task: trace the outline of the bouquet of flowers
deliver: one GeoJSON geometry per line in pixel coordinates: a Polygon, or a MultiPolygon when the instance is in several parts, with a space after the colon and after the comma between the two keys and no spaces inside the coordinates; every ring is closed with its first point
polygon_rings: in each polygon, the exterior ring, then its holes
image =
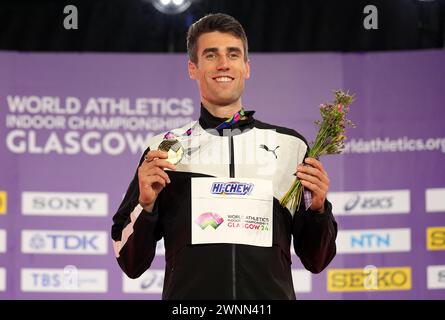
{"type": "MultiPolygon", "coordinates": [[[[320,111],[322,119],[314,122],[319,126],[319,130],[317,136],[308,153],[308,157],[318,158],[323,155],[341,153],[344,147],[344,142],[346,138],[345,133],[346,126],[356,127],[351,121],[345,118],[349,110],[349,105],[353,102],[354,96],[340,90],[334,91],[335,99],[333,103],[325,103],[320,106],[320,111]]],[[[300,179],[296,178],[294,183],[280,201],[280,203],[284,208],[291,200],[291,206],[292,212],[299,208],[302,196],[304,192],[306,210],[311,206],[311,194],[307,189],[305,191],[300,179]]]]}

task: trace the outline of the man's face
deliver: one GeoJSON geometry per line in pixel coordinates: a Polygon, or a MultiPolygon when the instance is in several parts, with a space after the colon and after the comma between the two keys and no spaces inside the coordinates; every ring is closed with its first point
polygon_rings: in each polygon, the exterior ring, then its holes
{"type": "Polygon", "coordinates": [[[198,62],[195,64],[189,60],[188,66],[190,77],[198,82],[198,86],[200,91],[201,99],[204,104],[208,103],[219,106],[224,106],[236,104],[240,104],[240,98],[244,88],[245,79],[249,78],[250,72],[249,63],[244,60],[244,50],[242,40],[229,33],[213,32],[203,34],[198,38],[197,45],[197,54],[198,62]]]}

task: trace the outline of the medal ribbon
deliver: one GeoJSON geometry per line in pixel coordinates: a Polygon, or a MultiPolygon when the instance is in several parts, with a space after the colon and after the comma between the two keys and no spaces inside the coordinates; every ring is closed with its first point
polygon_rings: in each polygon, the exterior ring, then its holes
{"type": "Polygon", "coordinates": [[[215,129],[223,129],[231,126],[231,125],[236,123],[245,116],[245,113],[243,108],[242,108],[230,118],[218,125],[215,129]]]}
{"type": "MultiPolygon", "coordinates": [[[[243,108],[242,108],[230,118],[220,124],[216,127],[215,128],[216,130],[223,129],[227,128],[236,123],[240,121],[245,116],[245,112],[243,108]]],[[[190,136],[198,122],[196,122],[196,123],[181,135],[182,136],[190,136]]],[[[175,139],[177,136],[170,131],[164,135],[164,139],[175,139]]]]}

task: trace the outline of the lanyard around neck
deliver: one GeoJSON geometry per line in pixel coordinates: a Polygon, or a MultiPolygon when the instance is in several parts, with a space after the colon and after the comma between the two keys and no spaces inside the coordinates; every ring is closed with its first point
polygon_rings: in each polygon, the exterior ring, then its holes
{"type": "MultiPolygon", "coordinates": [[[[218,130],[227,128],[238,122],[244,118],[245,114],[245,112],[243,108],[240,109],[240,110],[231,117],[218,125],[214,129],[218,130]]],[[[179,136],[190,136],[193,132],[195,130],[197,123],[198,125],[198,121],[197,120],[192,126],[181,135],[179,136]]],[[[170,131],[169,131],[164,135],[164,139],[174,139],[178,137],[178,136],[174,134],[170,131]]]]}

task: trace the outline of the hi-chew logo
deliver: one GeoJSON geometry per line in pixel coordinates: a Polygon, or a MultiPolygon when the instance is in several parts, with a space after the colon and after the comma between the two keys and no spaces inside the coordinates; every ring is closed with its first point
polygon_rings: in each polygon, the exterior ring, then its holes
{"type": "Polygon", "coordinates": [[[195,221],[203,230],[210,226],[216,229],[224,222],[224,219],[216,213],[206,212],[197,217],[195,221]]]}
{"type": "Polygon", "coordinates": [[[237,195],[248,195],[252,192],[254,185],[251,183],[245,183],[233,181],[234,182],[214,182],[211,187],[211,193],[214,194],[237,195]]]}

